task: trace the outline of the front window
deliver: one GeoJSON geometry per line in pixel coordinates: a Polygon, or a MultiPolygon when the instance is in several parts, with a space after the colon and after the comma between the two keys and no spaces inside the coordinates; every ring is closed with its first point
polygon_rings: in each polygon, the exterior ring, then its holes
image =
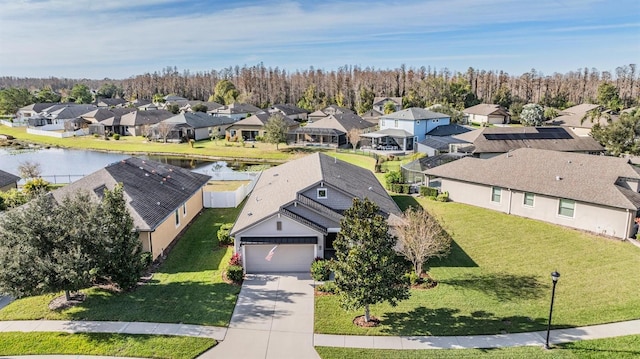
{"type": "Polygon", "coordinates": [[[175,211],[175,223],[176,227],[180,225],[180,220],[179,211],[177,208],[175,211]]]}
{"type": "Polygon", "coordinates": [[[317,191],[317,198],[320,199],[326,199],[327,197],[327,189],[325,188],[319,188],[317,191]]]}
{"type": "Polygon", "coordinates": [[[501,188],[499,187],[492,187],[492,196],[491,201],[493,202],[500,203],[501,199],[501,188]]]}
{"type": "Polygon", "coordinates": [[[528,192],[524,193],[524,205],[527,206],[533,207],[534,205],[534,199],[535,195],[533,193],[529,193],[528,192]]]}
{"type": "Polygon", "coordinates": [[[187,203],[183,204],[182,209],[183,216],[186,216],[187,212],[187,209],[186,204],[187,203]]]}
{"type": "Polygon", "coordinates": [[[575,201],[566,199],[560,199],[559,201],[559,205],[558,214],[561,216],[570,217],[574,218],[575,206],[575,201]]]}
{"type": "Polygon", "coordinates": [[[397,129],[399,123],[400,122],[396,119],[395,121],[394,119],[394,125],[397,129]]]}

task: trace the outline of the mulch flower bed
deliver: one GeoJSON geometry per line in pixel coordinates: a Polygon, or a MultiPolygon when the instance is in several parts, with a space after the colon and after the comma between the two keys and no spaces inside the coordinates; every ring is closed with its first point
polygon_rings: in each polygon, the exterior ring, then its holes
{"type": "Polygon", "coordinates": [[[81,303],[86,299],[86,294],[79,292],[71,293],[71,297],[68,302],[64,294],[60,296],[53,299],[48,305],[49,309],[54,310],[63,310],[72,307],[81,303]]]}
{"type": "Polygon", "coordinates": [[[421,276],[421,282],[415,285],[411,285],[411,289],[423,290],[426,290],[434,288],[438,285],[438,282],[433,279],[428,273],[422,273],[421,276]]]}
{"type": "Polygon", "coordinates": [[[365,322],[365,318],[363,314],[362,316],[358,316],[353,319],[353,323],[358,326],[363,327],[374,327],[380,324],[380,320],[374,316],[370,316],[369,322],[365,322]]]}

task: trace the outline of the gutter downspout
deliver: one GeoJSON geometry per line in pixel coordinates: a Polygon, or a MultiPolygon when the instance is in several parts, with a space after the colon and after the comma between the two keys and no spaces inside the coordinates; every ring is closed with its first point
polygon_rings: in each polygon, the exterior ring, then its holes
{"type": "Polygon", "coordinates": [[[508,206],[507,214],[511,214],[512,198],[512,191],[509,187],[508,189],[509,193],[509,197],[508,206]]]}
{"type": "Polygon", "coordinates": [[[626,224],[625,226],[626,230],[624,238],[621,239],[625,240],[629,237],[630,223],[630,218],[631,216],[629,212],[630,212],[628,208],[626,210],[627,214],[626,219],[626,224]]]}

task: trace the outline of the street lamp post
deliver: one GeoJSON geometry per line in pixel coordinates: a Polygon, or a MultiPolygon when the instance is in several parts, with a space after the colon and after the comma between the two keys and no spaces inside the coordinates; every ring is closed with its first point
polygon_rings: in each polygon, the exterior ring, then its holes
{"type": "Polygon", "coordinates": [[[552,316],[556,285],[560,275],[561,274],[556,271],[555,271],[551,273],[551,275],[553,284],[552,289],[551,301],[550,308],[547,331],[546,340],[544,348],[546,349],[550,349],[549,341],[552,316]]]}

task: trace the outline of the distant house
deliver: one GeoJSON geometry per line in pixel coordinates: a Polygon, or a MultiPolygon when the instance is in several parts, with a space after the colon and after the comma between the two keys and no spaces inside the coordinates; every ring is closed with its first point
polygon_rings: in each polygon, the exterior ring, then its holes
{"type": "Polygon", "coordinates": [[[187,227],[188,225],[203,208],[203,189],[210,177],[178,167],[133,157],[112,164],[81,179],[52,192],[55,199],[59,202],[68,196],[80,191],[85,191],[95,200],[101,199],[105,189],[112,190],[118,183],[122,184],[127,205],[144,250],[152,253],[154,259],[162,255],[187,227]]]}
{"type": "Polygon", "coordinates": [[[136,111],[125,114],[121,116],[119,125],[121,128],[114,132],[136,136],[144,136],[149,130],[151,126],[171,117],[175,115],[170,112],[165,110],[143,110],[145,111],[136,110],[136,111]]]}
{"type": "Polygon", "coordinates": [[[602,107],[594,104],[581,104],[566,109],[560,112],[558,117],[551,119],[548,123],[553,125],[565,127],[570,129],[579,136],[590,136],[592,127],[598,122],[602,127],[609,125],[606,116],[604,116],[593,118],[589,118],[589,113],[592,111],[597,111],[602,107]]]}
{"type": "Polygon", "coordinates": [[[123,108],[100,108],[82,115],[81,118],[88,124],[89,134],[97,134],[101,135],[110,134],[116,134],[125,135],[127,134],[123,127],[120,126],[120,120],[123,115],[135,111],[135,108],[121,107],[123,108]]]}
{"type": "Polygon", "coordinates": [[[157,110],[158,106],[149,100],[143,99],[137,99],[130,101],[127,103],[125,107],[136,108],[139,110],[157,110]]]}
{"type": "Polygon", "coordinates": [[[620,158],[526,148],[521,148],[506,154],[486,159],[468,157],[427,170],[425,174],[431,179],[439,179],[440,190],[448,192],[450,200],[520,216],[623,239],[629,237],[640,203],[640,170],[625,159],[620,158]]]}
{"type": "Polygon", "coordinates": [[[290,133],[296,144],[306,145],[329,146],[336,147],[348,144],[348,134],[353,128],[359,131],[363,134],[369,133],[375,129],[375,125],[363,119],[352,112],[340,114],[330,115],[310,123],[303,127],[299,127],[290,133]]]}
{"type": "Polygon", "coordinates": [[[499,105],[493,104],[480,104],[464,109],[463,112],[467,117],[467,122],[477,124],[505,124],[510,122],[510,115],[507,110],[499,105]]]}
{"type": "Polygon", "coordinates": [[[462,143],[451,145],[453,152],[460,152],[467,153],[480,158],[488,158],[521,148],[532,148],[566,152],[573,152],[591,154],[599,154],[604,152],[604,148],[591,137],[579,137],[569,129],[561,127],[545,126],[543,127],[488,127],[452,136],[469,144],[462,143]]]}
{"type": "Polygon", "coordinates": [[[16,189],[17,187],[17,183],[20,181],[21,177],[15,175],[8,172],[7,172],[0,170],[0,192],[3,192],[8,191],[12,189],[16,189]]]}
{"type": "Polygon", "coordinates": [[[356,114],[355,112],[347,108],[342,107],[335,105],[329,105],[323,109],[315,111],[308,115],[308,120],[311,122],[324,118],[330,115],[356,114]]]}
{"type": "Polygon", "coordinates": [[[72,125],[65,126],[66,122],[80,119],[80,116],[98,108],[94,105],[67,103],[62,104],[54,104],[40,111],[37,116],[33,116],[27,120],[30,126],[40,126],[53,125],[47,127],[47,130],[58,130],[62,129],[73,130],[80,128],[82,123],[81,121],[74,121],[72,125]]]}
{"type": "Polygon", "coordinates": [[[351,207],[354,198],[362,199],[367,198],[379,206],[380,212],[391,224],[401,213],[398,207],[371,171],[331,157],[321,153],[316,153],[271,168],[263,172],[230,232],[235,239],[235,252],[241,254],[245,271],[249,273],[290,272],[308,272],[311,263],[316,257],[324,258],[331,257],[334,252],[333,243],[340,229],[340,224],[344,211],[351,207]],[[271,259],[265,259],[269,254],[271,259]]]}
{"type": "Polygon", "coordinates": [[[402,97],[375,97],[372,106],[373,110],[383,114],[385,113],[385,105],[389,102],[393,103],[394,107],[393,113],[402,110],[402,97]]]}
{"type": "Polygon", "coordinates": [[[95,101],[95,105],[100,108],[104,108],[105,107],[109,108],[116,107],[123,107],[127,102],[126,100],[119,98],[99,98],[95,101]]]}
{"type": "Polygon", "coordinates": [[[202,112],[184,112],[170,117],[152,126],[153,137],[159,139],[163,137],[159,132],[159,127],[163,124],[171,126],[170,131],[167,137],[167,140],[179,142],[188,139],[200,140],[209,138],[223,134],[226,128],[234,122],[230,117],[215,117],[202,112]]]}
{"type": "Polygon", "coordinates": [[[362,136],[372,139],[372,147],[376,149],[387,150],[414,151],[417,143],[425,139],[426,133],[437,127],[450,124],[450,115],[439,113],[420,108],[414,107],[403,110],[382,116],[380,120],[379,130],[362,136]]]}
{"type": "Polygon", "coordinates": [[[308,111],[294,105],[288,104],[277,104],[270,107],[267,111],[269,113],[279,113],[291,119],[301,122],[307,121],[308,111]]]}
{"type": "MultiPolygon", "coordinates": [[[[244,119],[238,121],[226,128],[226,137],[233,138],[237,136],[245,140],[254,140],[258,137],[264,137],[265,133],[265,125],[273,114],[264,111],[252,115],[244,119]]],[[[299,123],[289,117],[281,115],[279,111],[274,113],[280,115],[288,126],[288,132],[293,131],[299,127],[299,123]]]]}
{"type": "Polygon", "coordinates": [[[367,111],[360,115],[363,119],[376,125],[379,125],[379,121],[380,119],[383,115],[383,113],[373,109],[367,111]]]}
{"type": "Polygon", "coordinates": [[[222,107],[223,105],[220,104],[216,102],[191,101],[188,101],[188,102],[181,107],[180,106],[180,111],[183,112],[193,112],[192,107],[199,105],[205,106],[206,108],[206,112],[222,107]]]}
{"type": "Polygon", "coordinates": [[[225,105],[216,109],[210,110],[206,112],[214,116],[222,116],[231,118],[236,121],[247,117],[252,114],[257,113],[263,110],[255,106],[248,104],[238,103],[234,103],[229,105],[225,105]]]}
{"type": "Polygon", "coordinates": [[[21,107],[17,112],[17,122],[27,122],[30,118],[34,117],[38,117],[39,114],[44,110],[53,106],[53,105],[57,105],[60,103],[35,103],[27,106],[21,107]]]}

